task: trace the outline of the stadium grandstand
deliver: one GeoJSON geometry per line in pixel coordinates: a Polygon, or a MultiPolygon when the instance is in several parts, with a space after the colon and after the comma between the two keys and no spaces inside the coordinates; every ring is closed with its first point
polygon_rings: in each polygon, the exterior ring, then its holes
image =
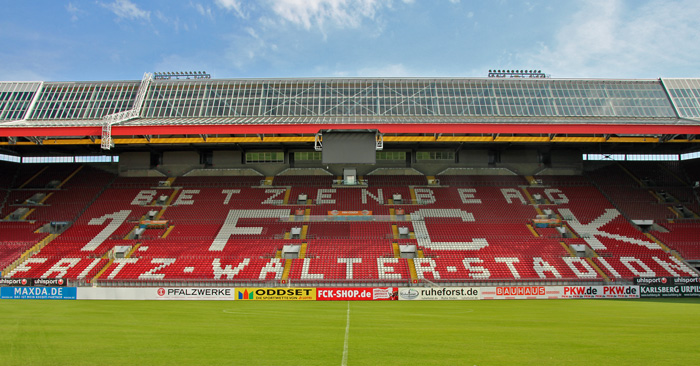
{"type": "Polygon", "coordinates": [[[366,78],[254,79],[170,78],[148,73],[139,81],[59,82],[0,82],[0,266],[3,278],[62,278],[78,286],[399,286],[523,284],[588,284],[631,283],[635,277],[698,277],[700,264],[700,79],[633,80],[525,78],[366,78]]]}

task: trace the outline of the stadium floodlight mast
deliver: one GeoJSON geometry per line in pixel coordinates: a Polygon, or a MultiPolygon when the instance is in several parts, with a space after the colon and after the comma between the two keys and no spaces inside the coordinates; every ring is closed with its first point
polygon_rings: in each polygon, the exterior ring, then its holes
{"type": "Polygon", "coordinates": [[[488,77],[491,78],[547,78],[551,76],[545,74],[540,70],[504,70],[488,69],[488,77]]]}
{"type": "Polygon", "coordinates": [[[178,71],[174,72],[154,72],[154,80],[169,80],[174,79],[178,80],[182,78],[187,79],[210,79],[212,76],[204,71],[178,71]]]}

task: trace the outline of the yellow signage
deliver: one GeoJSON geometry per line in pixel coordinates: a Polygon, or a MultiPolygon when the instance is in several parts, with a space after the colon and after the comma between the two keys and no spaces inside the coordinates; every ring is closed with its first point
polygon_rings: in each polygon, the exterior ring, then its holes
{"type": "Polygon", "coordinates": [[[236,299],[239,300],[316,300],[316,288],[236,288],[236,299]]]}

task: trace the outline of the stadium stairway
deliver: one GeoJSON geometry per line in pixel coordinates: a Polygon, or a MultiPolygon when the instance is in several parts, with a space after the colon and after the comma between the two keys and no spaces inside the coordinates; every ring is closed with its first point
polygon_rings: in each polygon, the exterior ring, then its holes
{"type": "Polygon", "coordinates": [[[2,277],[10,276],[13,270],[22,263],[29,258],[34,254],[38,252],[44,247],[58,236],[58,234],[50,234],[27,250],[16,260],[2,271],[2,277]]]}
{"type": "Polygon", "coordinates": [[[643,234],[656,243],[666,252],[670,252],[670,249],[663,243],[655,237],[650,233],[645,233],[643,234]]]}
{"type": "Polygon", "coordinates": [[[290,259],[286,259],[285,261],[283,273],[281,279],[281,283],[287,283],[289,276],[292,264],[292,260],[290,259]]]}
{"type": "Polygon", "coordinates": [[[57,186],[57,188],[61,188],[72,178],[81,171],[84,167],[84,165],[81,165],[77,168],[67,177],[57,186]]]}
{"type": "Polygon", "coordinates": [[[93,283],[99,279],[101,275],[105,273],[107,271],[114,261],[113,259],[110,259],[104,266],[103,268],[99,270],[95,276],[91,279],[91,283],[93,283]]]}
{"type": "Polygon", "coordinates": [[[607,282],[611,282],[609,277],[607,275],[592,259],[593,258],[586,258],[587,263],[589,263],[594,270],[607,282]]]}
{"type": "Polygon", "coordinates": [[[628,169],[618,162],[616,162],[616,164],[619,168],[633,179],[640,187],[644,187],[646,185],[638,178],[628,169]]]}
{"type": "Polygon", "coordinates": [[[17,188],[19,189],[22,189],[26,187],[28,185],[36,178],[49,168],[49,166],[47,165],[32,176],[28,179],[21,185],[17,188]]]}
{"type": "Polygon", "coordinates": [[[411,280],[414,283],[416,283],[418,279],[417,273],[414,260],[409,258],[410,259],[407,259],[411,280]]]}

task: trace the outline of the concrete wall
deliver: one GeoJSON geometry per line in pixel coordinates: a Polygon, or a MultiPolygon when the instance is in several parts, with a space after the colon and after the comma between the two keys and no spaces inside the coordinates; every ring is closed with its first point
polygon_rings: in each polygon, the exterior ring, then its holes
{"type": "Polygon", "coordinates": [[[193,169],[204,167],[200,162],[199,153],[195,151],[167,151],[163,153],[162,164],[157,168],[169,177],[176,176],[180,176],[193,169]]]}
{"type": "Polygon", "coordinates": [[[119,171],[122,172],[130,170],[145,170],[150,168],[150,152],[126,152],[119,155],[119,171]]]}
{"type": "Polygon", "coordinates": [[[242,167],[242,151],[222,151],[213,151],[212,159],[212,163],[214,168],[225,168],[242,167]]]}
{"type": "MultiPolygon", "coordinates": [[[[363,176],[380,168],[391,168],[390,173],[380,172],[374,174],[409,174],[408,170],[426,175],[449,174],[490,175],[508,174],[535,175],[567,175],[580,174],[583,164],[580,153],[574,150],[554,150],[551,157],[551,166],[545,166],[539,162],[538,151],[534,149],[514,148],[500,152],[500,162],[489,166],[489,151],[485,149],[463,149],[458,152],[458,164],[451,161],[423,161],[408,163],[404,161],[378,161],[377,165],[363,164],[340,164],[324,165],[319,161],[295,161],[292,167],[306,169],[321,168],[330,172],[335,176],[342,176],[344,168],[355,168],[358,175],[363,176]],[[464,169],[464,171],[444,172],[449,168],[464,169]],[[503,170],[493,170],[494,166],[503,170]]],[[[212,152],[212,173],[202,171],[197,175],[225,175],[238,173],[221,172],[217,174],[216,169],[253,169],[266,176],[274,176],[291,167],[288,158],[286,163],[264,164],[242,164],[243,151],[237,150],[229,151],[220,150],[212,152]]],[[[162,163],[157,170],[168,176],[179,176],[192,170],[204,168],[199,162],[199,154],[194,151],[175,151],[164,153],[162,163]]],[[[127,152],[120,155],[119,169],[120,175],[141,175],[150,168],[150,152],[127,152]]]]}
{"type": "Polygon", "coordinates": [[[538,152],[535,150],[525,149],[520,150],[505,150],[501,152],[501,163],[504,164],[538,164],[538,152]]]}
{"type": "Polygon", "coordinates": [[[461,150],[459,153],[459,166],[476,167],[487,167],[489,162],[489,155],[487,150],[461,150]]]}
{"type": "Polygon", "coordinates": [[[556,151],[552,152],[551,157],[551,162],[553,167],[561,166],[582,165],[582,156],[581,152],[573,150],[563,150],[561,151],[556,151]]]}
{"type": "Polygon", "coordinates": [[[167,151],[163,153],[162,165],[165,166],[175,165],[179,166],[184,165],[199,165],[199,154],[195,151],[167,151]]]}

